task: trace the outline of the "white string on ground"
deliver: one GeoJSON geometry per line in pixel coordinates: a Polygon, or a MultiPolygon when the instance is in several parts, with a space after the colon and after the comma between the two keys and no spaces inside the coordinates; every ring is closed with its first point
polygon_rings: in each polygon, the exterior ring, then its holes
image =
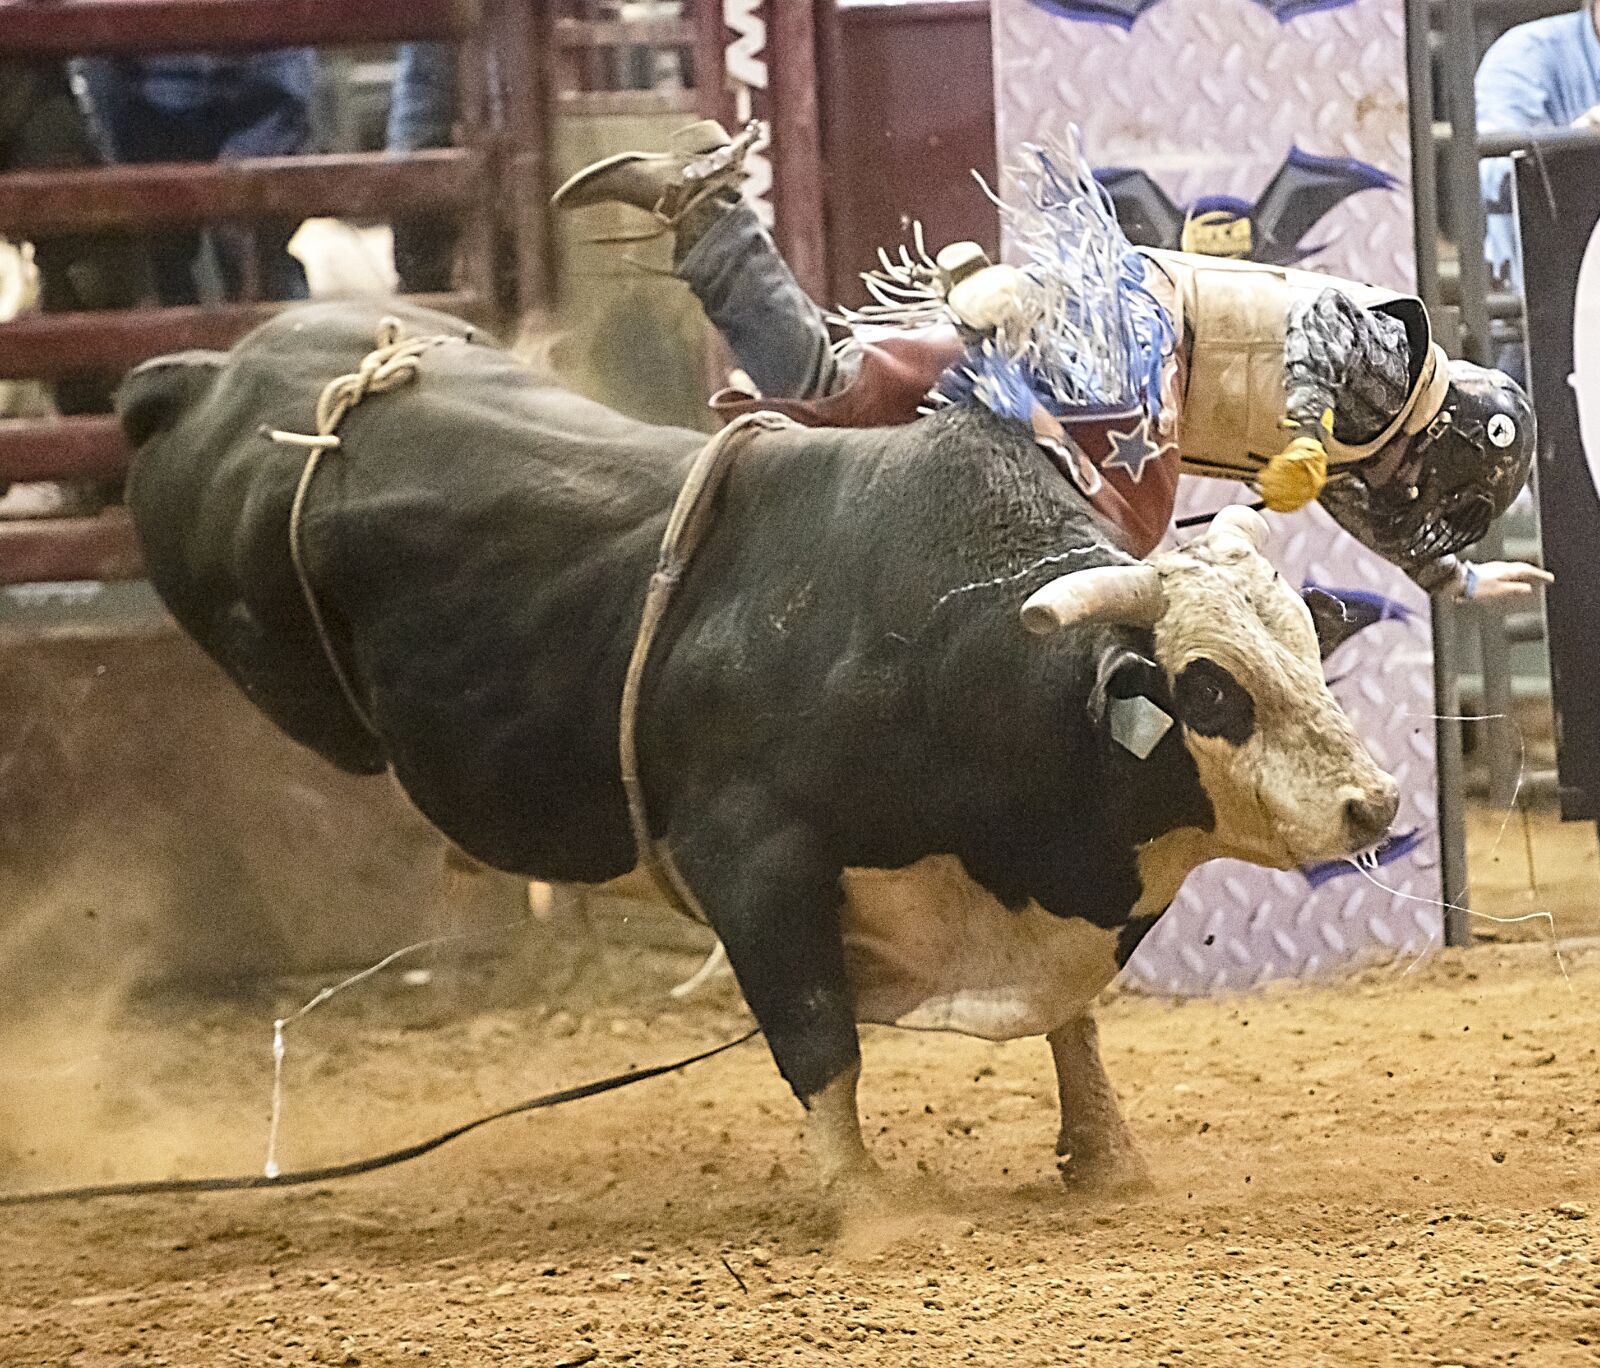
{"type": "Polygon", "coordinates": [[[1487,857],[1491,859],[1498,850],[1513,813],[1518,810],[1518,801],[1526,776],[1526,739],[1520,724],[1514,716],[1506,714],[1456,715],[1420,714],[1408,713],[1401,716],[1424,718],[1435,721],[1476,722],[1510,721],[1516,731],[1519,749],[1518,775],[1511,799],[1506,809],[1505,816],[1487,857]]]}
{"type": "Polygon", "coordinates": [[[263,1171],[266,1177],[273,1178],[279,1174],[276,1151],[282,1116],[283,1088],[283,1069],[286,1052],[285,1032],[288,1027],[328,1001],[337,994],[370,978],[401,959],[418,951],[450,943],[492,935],[526,924],[520,919],[503,922],[480,930],[434,937],[397,949],[370,966],[337,983],[320,990],[297,1010],[285,1017],[275,1019],[273,1026],[273,1078],[268,1136],[263,1171]]]}
{"type": "Polygon", "coordinates": [[[277,1178],[280,1169],[276,1159],[276,1148],[281,1119],[283,1063],[286,1051],[283,1032],[286,1022],[281,1018],[274,1021],[272,1050],[273,1064],[273,1077],[269,1128],[263,1172],[267,1178],[277,1178]]]}
{"type": "MultiPolygon", "coordinates": [[[[1346,861],[1371,883],[1392,896],[1449,911],[1464,912],[1468,915],[1499,924],[1507,925],[1542,919],[1548,923],[1550,930],[1550,946],[1569,993],[1575,995],[1559,946],[1553,916],[1547,911],[1541,910],[1513,917],[1503,917],[1435,899],[1421,897],[1390,886],[1377,879],[1360,859],[1352,858],[1346,861]]],[[[1408,975],[1422,959],[1420,954],[1400,976],[1408,975]]]]}
{"type": "Polygon", "coordinates": [[[688,998],[700,989],[715,975],[726,967],[728,963],[725,947],[719,939],[705,960],[690,977],[669,989],[669,996],[674,999],[681,1000],[688,998]]]}

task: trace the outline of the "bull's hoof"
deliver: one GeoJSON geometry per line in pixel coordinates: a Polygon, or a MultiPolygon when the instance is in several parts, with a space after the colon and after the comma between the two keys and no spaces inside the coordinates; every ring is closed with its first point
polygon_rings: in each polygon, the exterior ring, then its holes
{"type": "Polygon", "coordinates": [[[855,1171],[846,1179],[828,1185],[836,1222],[837,1250],[847,1259],[871,1258],[903,1243],[955,1238],[960,1223],[919,1186],[890,1180],[874,1165],[868,1170],[855,1171]]]}
{"type": "Polygon", "coordinates": [[[895,1195],[893,1187],[881,1168],[869,1157],[858,1163],[823,1174],[822,1187],[827,1200],[841,1215],[882,1213],[893,1208],[895,1195]]]}
{"type": "Polygon", "coordinates": [[[1127,1198],[1147,1195],[1156,1191],[1156,1185],[1147,1166],[1136,1151],[1129,1149],[1113,1152],[1068,1152],[1058,1159],[1057,1167],[1063,1184],[1070,1192],[1094,1196],[1127,1198]]]}

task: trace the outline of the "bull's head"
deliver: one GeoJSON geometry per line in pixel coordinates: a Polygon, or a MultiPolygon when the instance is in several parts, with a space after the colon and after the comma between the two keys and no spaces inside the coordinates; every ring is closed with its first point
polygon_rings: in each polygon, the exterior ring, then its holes
{"type": "Polygon", "coordinates": [[[1205,537],[1141,563],[1094,568],[1059,577],[1032,594],[1022,609],[1025,626],[1041,635],[1096,621],[1153,628],[1156,660],[1166,677],[1177,722],[1214,810],[1217,843],[1242,858],[1278,868],[1351,854],[1383,837],[1399,805],[1395,781],[1378,767],[1325,685],[1312,618],[1303,601],[1260,553],[1268,528],[1258,513],[1236,506],[1222,511],[1205,537]]]}

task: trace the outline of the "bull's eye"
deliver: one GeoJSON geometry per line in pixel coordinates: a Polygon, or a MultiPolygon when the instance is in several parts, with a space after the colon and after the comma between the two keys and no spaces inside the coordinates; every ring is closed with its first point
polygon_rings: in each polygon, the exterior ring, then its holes
{"type": "Polygon", "coordinates": [[[1200,736],[1221,738],[1235,745],[1241,745],[1250,738],[1254,728],[1254,704],[1252,698],[1227,669],[1210,659],[1200,658],[1186,665],[1176,679],[1175,700],[1180,718],[1186,727],[1200,736]]]}

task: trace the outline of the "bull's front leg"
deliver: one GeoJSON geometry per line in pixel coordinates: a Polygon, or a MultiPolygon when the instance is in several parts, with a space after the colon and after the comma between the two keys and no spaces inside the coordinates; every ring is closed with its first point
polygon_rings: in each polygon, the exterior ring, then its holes
{"type": "Polygon", "coordinates": [[[879,1201],[885,1180],[864,1144],[855,1097],[861,1062],[852,991],[846,973],[840,929],[840,871],[818,856],[809,830],[787,818],[763,817],[764,805],[747,792],[723,795],[697,809],[691,830],[674,832],[669,843],[680,870],[701,902],[780,1071],[807,1112],[807,1131],[825,1189],[845,1206],[879,1201]]]}
{"type": "Polygon", "coordinates": [[[1123,1117],[1120,1105],[1100,1059],[1097,1023],[1088,1011],[1048,1035],[1057,1074],[1061,1114],[1061,1125],[1056,1148],[1059,1170],[1067,1186],[1098,1191],[1125,1191],[1153,1187],[1150,1175],[1123,1117]]]}

